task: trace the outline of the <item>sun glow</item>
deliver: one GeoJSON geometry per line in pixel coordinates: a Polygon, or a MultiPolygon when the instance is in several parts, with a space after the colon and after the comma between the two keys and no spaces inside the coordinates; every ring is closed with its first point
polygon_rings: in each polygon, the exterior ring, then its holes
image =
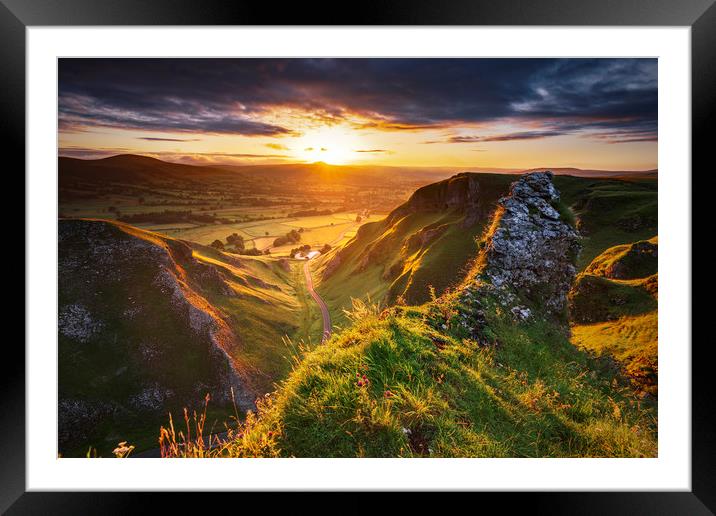
{"type": "Polygon", "coordinates": [[[355,149],[358,149],[359,141],[353,129],[337,126],[333,126],[312,130],[299,137],[291,146],[296,158],[306,162],[313,162],[320,161],[331,164],[338,165],[349,163],[356,159],[355,149]]]}

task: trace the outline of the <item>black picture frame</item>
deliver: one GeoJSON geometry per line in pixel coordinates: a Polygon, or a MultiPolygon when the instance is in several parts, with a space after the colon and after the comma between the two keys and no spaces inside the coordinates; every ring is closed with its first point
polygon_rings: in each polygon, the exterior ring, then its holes
{"type": "MultiPolygon", "coordinates": [[[[19,160],[17,170],[25,166],[25,29],[32,26],[125,25],[339,25],[453,25],[690,26],[692,39],[692,169],[713,168],[713,160],[707,162],[712,145],[708,130],[716,119],[716,0],[504,0],[500,1],[460,0],[449,3],[426,0],[368,2],[353,5],[311,6],[304,3],[285,3],[279,4],[217,0],[0,0],[0,61],[2,73],[0,96],[0,125],[5,129],[4,148],[19,160]]],[[[712,366],[708,358],[712,338],[692,342],[692,492],[523,493],[481,494],[477,496],[501,503],[524,504],[537,513],[562,514],[713,514],[716,510],[716,433],[712,408],[714,389],[710,377],[712,366]]],[[[25,356],[18,344],[6,338],[0,396],[0,511],[9,514],[125,514],[147,510],[149,494],[125,493],[27,493],[25,484],[25,356]]],[[[185,509],[185,496],[162,495],[162,511],[185,509]]],[[[251,498],[243,494],[240,511],[251,498]]],[[[691,180],[692,171],[684,171],[685,178],[691,180]]],[[[25,276],[32,273],[25,267],[25,276]]]]}

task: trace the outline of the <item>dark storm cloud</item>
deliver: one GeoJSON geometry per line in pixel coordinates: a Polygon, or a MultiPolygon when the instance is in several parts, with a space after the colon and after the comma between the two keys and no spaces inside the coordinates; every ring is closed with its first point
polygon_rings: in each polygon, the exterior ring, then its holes
{"type": "Polygon", "coordinates": [[[310,111],[315,119],[331,124],[359,114],[366,119],[359,127],[392,130],[412,130],[508,120],[537,124],[535,131],[572,133],[592,130],[610,141],[655,138],[657,113],[657,61],[653,59],[99,59],[61,59],[59,69],[60,125],[63,130],[82,130],[91,125],[161,131],[274,136],[293,134],[287,128],[260,120],[268,109],[286,107],[310,111]]]}
{"type": "Polygon", "coordinates": [[[486,136],[454,136],[446,140],[451,143],[464,143],[487,142],[494,142],[518,140],[522,140],[539,139],[552,136],[558,136],[568,134],[567,132],[556,130],[547,130],[543,131],[526,131],[503,134],[486,136]]]}

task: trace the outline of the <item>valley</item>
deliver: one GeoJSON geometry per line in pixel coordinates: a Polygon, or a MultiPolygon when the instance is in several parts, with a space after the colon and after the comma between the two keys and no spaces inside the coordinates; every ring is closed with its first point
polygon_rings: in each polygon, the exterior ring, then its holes
{"type": "Polygon", "coordinates": [[[178,421],[185,407],[200,414],[210,392],[208,427],[227,432],[225,442],[214,452],[223,456],[652,456],[655,452],[657,322],[655,261],[632,275],[615,263],[632,263],[630,249],[657,244],[657,179],[653,173],[612,177],[557,175],[549,180],[559,194],[524,208],[531,221],[556,220],[580,237],[563,313],[543,315],[540,296],[508,302],[479,286],[484,305],[475,316],[471,288],[493,280],[475,279],[487,270],[503,203],[523,175],[394,169],[390,172],[322,164],[267,167],[203,167],[168,163],[137,155],[90,161],[60,158],[59,267],[60,450],[63,456],[84,456],[89,446],[105,457],[120,440],[130,440],[137,450],[156,448],[158,431],[171,412],[178,421]],[[513,308],[539,314],[522,321],[505,315],[513,308]],[[311,250],[313,259],[300,259],[311,250]]]}

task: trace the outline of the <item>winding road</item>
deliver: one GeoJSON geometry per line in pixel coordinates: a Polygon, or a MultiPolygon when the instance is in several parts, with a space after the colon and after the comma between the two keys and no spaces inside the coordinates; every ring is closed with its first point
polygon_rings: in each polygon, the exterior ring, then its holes
{"type": "Polygon", "coordinates": [[[304,271],[307,288],[311,296],[318,305],[322,313],[323,327],[323,332],[321,342],[326,341],[331,335],[331,321],[329,312],[326,303],[314,289],[313,282],[309,265],[310,260],[306,260],[304,264],[304,271]]]}

